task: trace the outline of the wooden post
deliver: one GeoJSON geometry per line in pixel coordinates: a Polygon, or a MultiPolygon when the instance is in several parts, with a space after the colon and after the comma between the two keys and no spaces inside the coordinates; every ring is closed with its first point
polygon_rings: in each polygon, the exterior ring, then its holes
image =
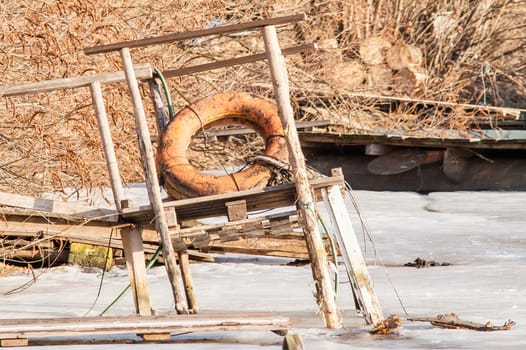
{"type": "Polygon", "coordinates": [[[295,124],[292,107],[290,101],[287,72],[283,56],[280,49],[275,27],[267,26],[263,28],[263,34],[267,57],[270,64],[272,79],[279,112],[285,132],[290,155],[290,161],[296,186],[299,208],[305,219],[305,237],[309,253],[312,271],[316,287],[316,300],[325,318],[326,327],[333,329],[342,328],[341,316],[337,309],[333,287],[329,276],[328,261],[326,253],[317,224],[317,220],[314,208],[315,203],[311,191],[306,170],[305,162],[295,124]]]}
{"type": "Polygon", "coordinates": [[[183,292],[179,277],[179,273],[177,267],[175,252],[171,242],[169,230],[167,225],[160,192],[160,188],[157,176],[151,141],[143,105],[129,50],[128,48],[122,48],[120,51],[126,78],[132,99],[139,145],[145,174],[145,180],[149,198],[153,210],[155,214],[156,226],[163,249],[163,255],[167,272],[172,288],[175,303],[175,307],[178,313],[187,313],[187,309],[184,301],[183,292]]]}
{"type": "Polygon", "coordinates": [[[124,198],[123,191],[117,159],[116,157],[110,129],[106,113],[100,82],[96,81],[90,84],[90,88],[92,99],[94,104],[103,146],[106,161],[109,173],[112,189],[116,209],[120,212],[122,211],[122,201],[124,198]]]}
{"type": "MultiPolygon", "coordinates": [[[[189,257],[186,245],[181,238],[175,237],[176,244],[172,244],[177,252],[180,270],[188,307],[188,312],[193,314],[197,313],[199,309],[195,295],[193,281],[191,273],[189,257]]],[[[166,217],[168,218],[167,223],[168,227],[173,229],[177,227],[177,216],[174,207],[164,207],[166,217]]]]}
{"type": "MultiPolygon", "coordinates": [[[[340,186],[337,185],[329,187],[328,194],[326,189],[322,189],[322,193],[332,224],[335,235],[343,256],[346,269],[359,309],[363,312],[367,323],[373,325],[383,320],[383,315],[368,273],[366,265],[362,254],[343,199],[340,186]]],[[[341,170],[333,169],[333,175],[341,175],[341,170]]]]}
{"type": "Polygon", "coordinates": [[[152,313],[149,295],[148,285],[146,276],[146,272],[144,250],[141,233],[142,229],[135,227],[130,228],[125,228],[120,230],[123,243],[124,253],[129,274],[130,284],[136,309],[136,313],[142,316],[150,316],[152,313]]]}

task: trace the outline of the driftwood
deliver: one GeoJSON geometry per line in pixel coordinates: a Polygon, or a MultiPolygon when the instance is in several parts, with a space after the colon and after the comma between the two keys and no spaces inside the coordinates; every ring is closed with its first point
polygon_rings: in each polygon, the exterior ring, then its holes
{"type": "Polygon", "coordinates": [[[400,316],[392,315],[387,318],[379,322],[370,330],[369,329],[369,333],[374,334],[389,334],[394,332],[403,324],[403,320],[400,316]]]}
{"type": "Polygon", "coordinates": [[[479,331],[491,331],[510,330],[516,323],[510,319],[501,326],[495,326],[489,321],[485,324],[462,320],[460,319],[458,315],[454,313],[449,314],[441,315],[434,317],[423,317],[409,318],[408,320],[412,321],[416,321],[429,322],[434,326],[443,328],[456,329],[467,329],[479,331]]]}

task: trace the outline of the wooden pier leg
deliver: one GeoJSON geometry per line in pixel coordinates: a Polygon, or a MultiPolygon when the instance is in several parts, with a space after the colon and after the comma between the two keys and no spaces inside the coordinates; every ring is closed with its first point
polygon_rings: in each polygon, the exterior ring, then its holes
{"type": "Polygon", "coordinates": [[[190,268],[189,256],[187,250],[186,249],[177,251],[179,260],[179,264],[181,271],[186,296],[189,312],[193,314],[198,313],[199,309],[195,295],[193,281],[190,268]]]}
{"type": "Polygon", "coordinates": [[[120,230],[124,251],[125,257],[130,279],[130,284],[136,309],[136,313],[142,316],[149,316],[152,314],[146,272],[144,250],[141,233],[141,229],[137,227],[133,227],[131,228],[125,228],[120,230]]]}
{"type": "Polygon", "coordinates": [[[175,308],[178,313],[187,313],[187,310],[177,266],[175,251],[171,243],[170,235],[163,207],[157,175],[150,136],[143,105],[129,50],[129,48],[122,48],[120,52],[126,78],[132,99],[139,145],[145,174],[145,180],[149,198],[156,220],[156,226],[163,249],[163,257],[165,261],[165,265],[172,288],[175,304],[175,308]]]}
{"type": "MultiPolygon", "coordinates": [[[[198,312],[198,307],[197,300],[195,296],[193,281],[190,268],[189,256],[187,251],[187,247],[181,238],[174,238],[172,241],[174,246],[174,250],[177,251],[179,265],[185,292],[187,305],[188,305],[188,312],[194,314],[198,312]]],[[[175,210],[173,207],[164,208],[166,214],[168,227],[172,229],[177,228],[177,218],[175,210]]]]}
{"type": "MultiPolygon", "coordinates": [[[[383,315],[371,281],[369,277],[368,271],[357,239],[342,195],[340,186],[331,186],[328,191],[322,188],[322,193],[326,207],[330,217],[335,236],[342,253],[348,277],[350,281],[359,308],[364,314],[367,324],[374,325],[383,320],[383,315]]],[[[333,175],[341,175],[341,169],[333,169],[333,175]]]]}
{"type": "Polygon", "coordinates": [[[122,209],[123,191],[117,159],[115,153],[114,146],[108,121],[103,98],[101,86],[100,82],[94,82],[90,84],[90,89],[95,109],[102,141],[107,166],[109,173],[116,209],[120,212],[122,209]]]}
{"type": "Polygon", "coordinates": [[[285,132],[290,155],[290,161],[297,191],[299,209],[305,219],[305,237],[309,253],[312,271],[316,287],[316,300],[324,316],[327,328],[336,329],[342,327],[342,318],[336,307],[335,295],[329,273],[327,256],[317,224],[317,219],[314,208],[315,204],[308,180],[304,156],[301,147],[295,124],[289,93],[287,72],[283,56],[280,49],[275,26],[265,26],[263,32],[267,58],[270,64],[272,79],[279,112],[285,132]]]}

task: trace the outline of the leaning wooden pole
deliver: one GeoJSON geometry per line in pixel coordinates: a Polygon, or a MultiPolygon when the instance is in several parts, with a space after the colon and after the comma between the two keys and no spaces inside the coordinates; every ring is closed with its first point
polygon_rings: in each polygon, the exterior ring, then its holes
{"type": "Polygon", "coordinates": [[[307,175],[305,162],[295,124],[292,107],[290,101],[287,71],[274,26],[267,26],[262,29],[267,57],[270,64],[272,80],[279,113],[285,132],[290,155],[290,161],[296,186],[298,205],[305,220],[305,237],[309,253],[312,271],[316,287],[316,300],[324,316],[327,328],[336,329],[342,327],[342,318],[337,309],[334,290],[329,276],[328,261],[325,249],[317,224],[317,219],[314,207],[314,201],[307,175]]]}
{"type": "Polygon", "coordinates": [[[109,173],[116,209],[120,212],[122,209],[122,201],[124,198],[122,184],[116,156],[112,139],[111,132],[105,108],[103,96],[100,82],[96,81],[90,84],[90,89],[92,97],[92,100],[94,104],[103,146],[106,161],[109,173]]]}
{"type": "Polygon", "coordinates": [[[142,100],[134,70],[130,53],[128,48],[123,48],[120,52],[128,86],[132,99],[139,144],[143,166],[145,173],[145,180],[149,198],[155,217],[157,230],[160,236],[167,273],[170,281],[175,302],[175,308],[178,313],[188,313],[176,261],[176,254],[172,244],[160,192],[159,182],[157,176],[150,135],[148,128],[142,100]]]}

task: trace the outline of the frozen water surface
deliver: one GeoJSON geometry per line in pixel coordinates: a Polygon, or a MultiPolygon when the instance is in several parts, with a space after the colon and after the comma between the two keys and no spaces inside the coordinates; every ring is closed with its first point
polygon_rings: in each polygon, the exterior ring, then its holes
{"type": "MultiPolygon", "coordinates": [[[[368,327],[355,311],[350,289],[343,266],[339,266],[341,282],[338,293],[338,302],[344,316],[345,329],[334,331],[323,328],[312,294],[313,288],[310,266],[290,266],[287,259],[227,255],[218,257],[218,263],[191,265],[198,301],[203,312],[254,311],[273,311],[291,317],[294,332],[302,334],[307,349],[521,349],[526,348],[526,192],[467,192],[419,194],[403,192],[354,191],[354,195],[373,235],[377,255],[368,239],[364,239],[357,215],[351,212],[351,218],[362,246],[381,306],[385,315],[405,316],[403,305],[409,316],[433,316],[455,312],[463,320],[500,325],[511,319],[518,323],[509,331],[491,332],[441,329],[424,322],[405,321],[398,333],[385,336],[368,334],[368,327]],[[404,267],[405,263],[414,261],[417,257],[451,265],[424,268],[404,267]]],[[[41,271],[37,282],[19,293],[2,295],[32,278],[28,276],[2,277],[0,285],[0,318],[56,317],[80,317],[87,313],[96,297],[101,277],[100,271],[88,271],[75,267],[59,267],[41,271]]],[[[127,349],[131,347],[138,349],[281,349],[282,337],[269,332],[218,332],[174,335],[169,343],[155,344],[142,343],[134,335],[109,338],[86,337],[82,339],[96,340],[95,344],[53,345],[39,345],[37,349],[127,349]]],[[[160,313],[169,312],[174,307],[164,267],[156,267],[148,272],[153,307],[160,313]]],[[[101,294],[89,315],[97,315],[128,283],[127,271],[115,268],[105,275],[101,294]]],[[[127,315],[133,312],[133,303],[129,295],[112,310],[112,315],[127,315]]]]}

